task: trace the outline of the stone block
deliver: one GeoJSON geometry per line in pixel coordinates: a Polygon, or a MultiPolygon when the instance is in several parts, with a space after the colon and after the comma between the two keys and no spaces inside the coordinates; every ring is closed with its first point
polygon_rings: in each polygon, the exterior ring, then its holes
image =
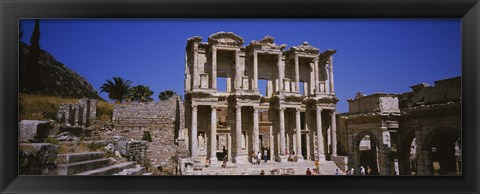
{"type": "Polygon", "coordinates": [[[19,124],[19,142],[24,143],[42,142],[47,138],[52,127],[48,121],[30,120],[22,120],[19,124]]]}
{"type": "Polygon", "coordinates": [[[60,127],[59,131],[62,132],[67,132],[77,137],[80,137],[84,135],[84,129],[83,127],[67,126],[63,126],[61,127],[60,127]]]}
{"type": "Polygon", "coordinates": [[[58,151],[59,146],[57,145],[46,143],[19,143],[19,174],[24,175],[56,175],[56,168],[55,161],[57,157],[58,151]]]}

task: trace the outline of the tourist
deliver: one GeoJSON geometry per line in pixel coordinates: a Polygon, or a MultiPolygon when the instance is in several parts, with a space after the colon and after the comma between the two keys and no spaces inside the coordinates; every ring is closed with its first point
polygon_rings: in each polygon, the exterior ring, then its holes
{"type": "Polygon", "coordinates": [[[258,151],[257,156],[257,164],[260,165],[262,157],[262,155],[260,151],[258,151]]]}
{"type": "Polygon", "coordinates": [[[225,168],[226,168],[227,162],[227,156],[226,154],[223,158],[223,162],[222,167],[225,168]]]}
{"type": "Polygon", "coordinates": [[[224,156],[227,156],[228,155],[227,148],[226,150],[225,146],[223,146],[222,152],[224,156]]]}
{"type": "Polygon", "coordinates": [[[307,176],[312,175],[312,174],[309,168],[307,168],[306,174],[307,176]]]}
{"type": "Polygon", "coordinates": [[[260,175],[263,175],[261,176],[265,175],[264,169],[263,171],[262,169],[260,175]]]}
{"type": "Polygon", "coordinates": [[[318,173],[316,169],[313,169],[312,171],[312,175],[317,175],[318,173]]]}
{"type": "Polygon", "coordinates": [[[372,175],[372,168],[371,170],[370,166],[367,166],[367,175],[372,175]]]}
{"type": "Polygon", "coordinates": [[[208,157],[205,162],[205,167],[209,167],[210,163],[210,159],[208,157]]]}
{"type": "Polygon", "coordinates": [[[255,160],[256,156],[255,152],[253,151],[252,150],[251,157],[252,166],[256,164],[255,160]]]}
{"type": "Polygon", "coordinates": [[[317,172],[319,172],[320,171],[319,166],[319,160],[317,160],[319,159],[315,160],[315,167],[317,172]]]}
{"type": "MultiPolygon", "coordinates": [[[[270,148],[271,147],[267,147],[267,156],[270,157],[271,156],[270,153],[271,155],[270,148]]],[[[270,158],[267,159],[270,160],[270,158]]]]}
{"type": "Polygon", "coordinates": [[[351,175],[355,175],[354,172],[355,171],[353,167],[352,167],[350,171],[351,175]]]}
{"type": "Polygon", "coordinates": [[[365,175],[365,168],[362,166],[361,165],[360,170],[361,175],[365,175]]]}
{"type": "Polygon", "coordinates": [[[263,153],[264,161],[266,164],[267,162],[268,154],[266,149],[263,151],[264,155],[263,153]]]}
{"type": "Polygon", "coordinates": [[[337,167],[335,174],[336,175],[340,175],[337,167]]]}

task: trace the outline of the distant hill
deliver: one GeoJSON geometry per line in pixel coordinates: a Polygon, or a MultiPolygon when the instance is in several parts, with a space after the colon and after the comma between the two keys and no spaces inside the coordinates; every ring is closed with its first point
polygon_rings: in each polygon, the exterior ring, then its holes
{"type": "MultiPolygon", "coordinates": [[[[98,93],[86,79],[59,62],[50,54],[46,50],[41,50],[39,65],[39,85],[42,86],[38,89],[20,88],[20,92],[24,93],[64,97],[75,98],[82,98],[84,97],[103,100],[98,94],[98,93]]],[[[20,71],[30,67],[33,64],[28,64],[29,50],[30,46],[24,43],[20,43],[20,71]]],[[[24,78],[19,79],[21,88],[25,79],[29,79],[24,77],[24,78]]]]}

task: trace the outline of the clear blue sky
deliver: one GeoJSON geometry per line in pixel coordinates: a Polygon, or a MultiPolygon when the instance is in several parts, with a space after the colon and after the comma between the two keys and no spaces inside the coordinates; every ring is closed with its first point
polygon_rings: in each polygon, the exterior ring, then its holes
{"type": "MultiPolygon", "coordinates": [[[[63,20],[55,19],[45,19],[40,21],[41,38],[40,43],[41,47],[53,55],[56,59],[87,79],[98,90],[105,80],[118,76],[131,80],[134,86],[140,84],[149,86],[155,93],[153,97],[158,101],[158,92],[165,90],[173,90],[180,94],[184,95],[184,56],[187,37],[202,36],[205,42],[212,33],[220,31],[231,31],[243,37],[246,45],[253,40],[259,40],[267,35],[274,36],[276,44],[285,44],[289,47],[299,45],[305,40],[322,50],[333,49],[339,50],[334,56],[334,74],[336,95],[340,98],[338,105],[338,112],[348,112],[347,99],[352,98],[358,90],[370,95],[375,92],[398,93],[411,91],[409,86],[420,83],[431,83],[437,80],[461,75],[461,19],[284,19],[129,19],[92,19],[88,20],[70,19],[63,20]]],[[[34,20],[21,20],[24,33],[22,41],[28,43],[34,26],[34,20]]],[[[103,99],[108,99],[107,94],[101,93],[103,99]]]]}

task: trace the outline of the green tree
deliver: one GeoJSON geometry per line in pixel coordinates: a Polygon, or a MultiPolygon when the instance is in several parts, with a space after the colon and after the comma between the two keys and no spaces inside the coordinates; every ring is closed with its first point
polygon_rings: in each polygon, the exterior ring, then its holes
{"type": "MultiPolygon", "coordinates": [[[[38,18],[35,22],[34,29],[31,36],[30,41],[31,46],[28,48],[29,54],[27,55],[25,63],[22,60],[21,65],[21,75],[20,86],[22,91],[31,92],[35,92],[41,89],[40,76],[40,65],[39,61],[40,61],[41,50],[39,40],[40,42],[40,24],[38,18]]],[[[20,35],[23,36],[23,29],[20,33],[20,35]]]]}
{"type": "Polygon", "coordinates": [[[173,96],[177,95],[177,93],[171,90],[167,90],[160,92],[158,97],[159,97],[160,100],[166,100],[173,96]]]}
{"type": "Polygon", "coordinates": [[[120,103],[127,98],[127,94],[128,95],[131,88],[132,81],[124,79],[120,77],[113,77],[112,80],[106,80],[106,84],[105,82],[101,87],[100,86],[101,92],[105,92],[108,93],[108,97],[112,100],[115,100],[116,103],[120,103]]]}
{"type": "Polygon", "coordinates": [[[149,97],[155,93],[151,90],[150,90],[148,86],[138,85],[131,88],[127,97],[128,100],[133,101],[142,102],[146,102],[153,101],[153,98],[149,97]]]}

